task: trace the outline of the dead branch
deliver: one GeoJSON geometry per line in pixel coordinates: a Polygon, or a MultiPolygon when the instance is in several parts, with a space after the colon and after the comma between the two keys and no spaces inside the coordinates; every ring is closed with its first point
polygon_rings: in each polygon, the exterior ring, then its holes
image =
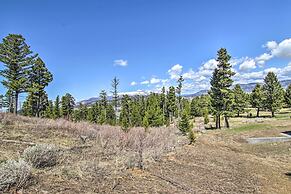
{"type": "Polygon", "coordinates": [[[28,142],[22,141],[14,140],[0,139],[1,142],[9,143],[20,144],[31,145],[32,146],[36,145],[36,144],[32,142],[28,142]]]}

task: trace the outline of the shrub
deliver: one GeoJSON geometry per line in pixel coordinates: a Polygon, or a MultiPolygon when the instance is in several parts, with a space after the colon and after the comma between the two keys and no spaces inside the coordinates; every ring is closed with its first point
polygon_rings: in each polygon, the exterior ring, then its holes
{"type": "Polygon", "coordinates": [[[25,161],[21,160],[20,161],[8,160],[0,165],[0,191],[6,191],[10,189],[11,187],[15,187],[17,189],[23,188],[23,187],[27,186],[31,177],[31,169],[30,167],[25,161]]]}
{"type": "Polygon", "coordinates": [[[204,124],[208,124],[209,122],[209,116],[207,110],[204,114],[204,124]]]}
{"type": "Polygon", "coordinates": [[[195,132],[194,134],[193,130],[190,130],[188,135],[189,143],[190,145],[196,142],[196,137],[197,139],[195,132]]]}
{"type": "Polygon", "coordinates": [[[37,168],[41,168],[50,167],[56,165],[59,155],[59,149],[58,149],[53,145],[44,144],[40,144],[35,146],[27,148],[28,149],[24,150],[23,155],[24,160],[31,164],[33,167],[37,168]]]}

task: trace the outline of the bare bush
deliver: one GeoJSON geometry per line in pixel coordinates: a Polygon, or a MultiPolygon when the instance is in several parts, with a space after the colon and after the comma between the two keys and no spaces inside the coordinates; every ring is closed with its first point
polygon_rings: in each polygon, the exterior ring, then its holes
{"type": "Polygon", "coordinates": [[[167,127],[153,128],[149,129],[147,133],[143,128],[133,128],[127,133],[123,133],[125,132],[112,127],[105,130],[100,130],[98,133],[97,139],[100,144],[105,155],[108,157],[112,156],[116,158],[123,159],[124,165],[129,168],[136,167],[140,168],[144,168],[145,164],[153,160],[158,160],[165,153],[174,150],[177,146],[182,144],[186,144],[187,140],[185,137],[178,135],[176,128],[165,128],[167,127]]]}
{"type": "Polygon", "coordinates": [[[37,168],[41,168],[50,167],[56,165],[59,155],[59,149],[54,146],[55,145],[41,144],[40,144],[35,146],[27,148],[23,153],[23,159],[29,163],[34,167],[37,168]]]}
{"type": "Polygon", "coordinates": [[[86,122],[73,122],[62,119],[55,120],[49,119],[43,119],[19,116],[15,116],[11,114],[6,114],[3,119],[9,122],[16,124],[24,125],[38,131],[45,130],[54,129],[70,133],[79,137],[84,136],[86,140],[81,142],[86,143],[93,139],[95,142],[94,146],[98,146],[98,151],[97,155],[102,159],[109,160],[118,161],[118,168],[126,167],[136,167],[143,168],[149,162],[159,160],[163,154],[174,150],[177,146],[187,144],[187,137],[181,136],[177,128],[173,127],[166,127],[150,128],[145,132],[144,128],[138,127],[130,129],[129,132],[123,132],[119,126],[99,125],[86,122]]]}
{"type": "Polygon", "coordinates": [[[0,191],[6,191],[10,189],[11,187],[15,187],[16,189],[20,189],[28,185],[29,181],[31,177],[31,169],[29,165],[24,161],[22,160],[16,161],[12,160],[8,160],[7,162],[1,164],[0,169],[0,191]]]}

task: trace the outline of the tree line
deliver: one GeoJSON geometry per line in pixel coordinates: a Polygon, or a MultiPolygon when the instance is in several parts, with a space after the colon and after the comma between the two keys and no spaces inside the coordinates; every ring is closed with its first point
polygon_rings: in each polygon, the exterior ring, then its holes
{"type": "Polygon", "coordinates": [[[213,73],[210,82],[211,87],[208,94],[190,99],[184,98],[182,92],[184,79],[180,75],[176,86],[164,87],[157,93],[152,93],[146,96],[139,95],[135,96],[124,95],[119,96],[118,88],[120,81],[116,76],[112,81],[110,95],[112,99],[109,101],[107,92],[103,90],[100,92],[98,101],[91,105],[81,104],[77,104],[73,96],[68,93],[61,97],[57,96],[55,100],[49,100],[45,89],[53,79],[52,73],[47,69],[45,64],[38,54],[33,54],[22,35],[10,34],[0,43],[0,60],[4,65],[4,69],[0,71],[0,75],[4,78],[2,84],[7,90],[6,94],[0,96],[0,104],[1,108],[7,108],[8,112],[16,114],[19,112],[23,115],[55,119],[62,118],[76,122],[83,121],[87,121],[98,124],[119,125],[127,132],[131,127],[152,127],[167,126],[171,124],[176,124],[183,133],[187,134],[195,121],[195,117],[204,117],[204,123],[208,124],[210,121],[209,115],[212,115],[215,123],[215,128],[221,128],[221,119],[224,119],[225,127],[230,127],[229,120],[230,117],[239,116],[251,107],[256,108],[258,118],[261,110],[266,110],[270,111],[272,116],[285,105],[291,107],[291,84],[285,91],[280,84],[277,77],[273,72],[269,72],[265,78],[263,85],[257,84],[250,94],[244,92],[238,84],[234,86],[232,78],[235,74],[229,61],[231,58],[226,49],[222,48],[217,53],[217,59],[218,64],[213,73]],[[18,95],[25,92],[27,96],[20,111],[18,109],[18,95]]]}

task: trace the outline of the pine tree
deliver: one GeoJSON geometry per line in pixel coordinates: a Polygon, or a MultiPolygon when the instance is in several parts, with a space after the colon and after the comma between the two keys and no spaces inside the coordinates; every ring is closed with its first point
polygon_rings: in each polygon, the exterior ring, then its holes
{"type": "Polygon", "coordinates": [[[147,110],[146,114],[148,115],[149,125],[152,127],[157,127],[162,126],[164,122],[163,121],[163,113],[161,107],[160,109],[159,99],[159,95],[152,93],[151,93],[148,98],[147,101],[147,110]]]}
{"type": "Polygon", "coordinates": [[[190,109],[190,114],[192,117],[196,117],[201,116],[201,112],[199,104],[199,97],[195,97],[191,100],[190,109]]]}
{"type": "Polygon", "coordinates": [[[130,114],[130,99],[128,95],[124,95],[122,98],[121,103],[121,107],[120,120],[120,124],[122,128],[125,131],[129,131],[127,130],[131,127],[130,114]]]}
{"type": "Polygon", "coordinates": [[[87,115],[88,111],[87,106],[81,103],[80,104],[78,110],[79,108],[79,115],[78,119],[81,121],[85,121],[87,119],[87,115]]]}
{"type": "Polygon", "coordinates": [[[134,99],[136,100],[132,100],[130,104],[131,116],[130,114],[132,126],[135,127],[142,126],[142,117],[140,111],[141,108],[139,103],[138,99],[134,99]]]}
{"type": "Polygon", "coordinates": [[[45,110],[47,104],[47,100],[44,100],[45,95],[46,97],[45,87],[52,81],[53,77],[51,73],[49,72],[41,58],[38,57],[35,62],[30,71],[29,72],[29,82],[28,91],[32,101],[34,104],[32,105],[33,111],[36,113],[32,116],[36,116],[38,117],[40,116],[40,112],[45,110]]]}
{"type": "Polygon", "coordinates": [[[228,117],[229,117],[233,99],[233,94],[230,88],[233,82],[234,81],[230,78],[234,75],[234,73],[231,69],[232,65],[229,62],[231,56],[227,53],[227,49],[221,48],[218,52],[217,56],[218,54],[217,60],[218,64],[213,73],[210,84],[211,84],[210,94],[211,100],[211,105],[213,109],[214,113],[216,117],[216,128],[221,128],[220,121],[220,117],[222,114],[224,115],[226,127],[229,128],[229,124],[228,117]]]}
{"type": "Polygon", "coordinates": [[[150,124],[149,123],[149,117],[147,111],[145,115],[143,118],[142,126],[146,129],[144,130],[147,131],[147,128],[148,130],[150,124]]]}
{"type": "Polygon", "coordinates": [[[163,123],[165,124],[167,119],[166,116],[167,116],[166,113],[166,94],[165,87],[162,87],[162,90],[160,96],[160,106],[162,110],[163,114],[163,123]]]}
{"type": "Polygon", "coordinates": [[[183,77],[184,76],[180,76],[178,80],[177,81],[178,85],[176,89],[176,90],[178,97],[177,96],[178,104],[178,118],[180,118],[180,115],[182,110],[182,106],[181,102],[182,98],[181,94],[184,80],[183,77]]]}
{"type": "Polygon", "coordinates": [[[4,77],[2,84],[10,91],[10,95],[13,96],[14,102],[10,104],[13,105],[13,110],[14,114],[17,114],[18,108],[18,100],[19,94],[27,91],[28,81],[28,76],[29,70],[33,64],[35,59],[36,55],[32,55],[32,51],[31,51],[29,46],[25,43],[25,39],[20,35],[14,34],[10,34],[4,38],[2,43],[0,45],[0,60],[4,65],[4,69],[0,71],[0,75],[4,77]]]}
{"type": "Polygon", "coordinates": [[[283,93],[283,89],[274,72],[269,72],[265,78],[264,81],[263,89],[265,97],[265,101],[264,104],[267,109],[271,112],[273,118],[275,116],[275,112],[282,108],[284,98],[283,93]]]}
{"type": "Polygon", "coordinates": [[[88,110],[86,120],[92,123],[96,122],[95,121],[95,115],[94,108],[93,107],[89,107],[88,110]]]}
{"type": "Polygon", "coordinates": [[[233,111],[237,114],[237,117],[239,117],[241,112],[242,113],[243,113],[245,109],[247,100],[245,92],[244,92],[239,84],[236,84],[233,90],[234,98],[234,99],[232,107],[233,111]]]}
{"type": "Polygon", "coordinates": [[[169,116],[170,122],[171,123],[173,122],[173,118],[175,115],[177,109],[176,102],[175,88],[172,86],[168,88],[170,89],[169,90],[167,96],[167,111],[169,116]]]}
{"type": "Polygon", "coordinates": [[[53,118],[56,119],[60,118],[61,117],[60,108],[60,100],[59,96],[57,96],[55,102],[53,112],[53,118]]]}
{"type": "Polygon", "coordinates": [[[186,111],[183,111],[181,118],[179,122],[179,130],[185,135],[191,130],[191,126],[190,124],[189,117],[186,111]]]}
{"type": "Polygon", "coordinates": [[[117,111],[119,99],[118,92],[118,86],[120,82],[119,83],[119,79],[116,78],[118,77],[114,77],[113,81],[112,79],[112,83],[111,85],[113,90],[111,91],[112,95],[112,101],[114,109],[115,115],[115,125],[117,122],[117,111]]]}
{"type": "Polygon", "coordinates": [[[111,103],[107,105],[106,112],[106,123],[110,125],[115,125],[116,123],[116,117],[114,107],[111,103]]]}
{"type": "Polygon", "coordinates": [[[291,105],[291,85],[290,83],[286,90],[285,95],[285,100],[287,107],[289,107],[290,109],[291,105]]]}
{"type": "Polygon", "coordinates": [[[37,99],[34,92],[29,92],[25,102],[23,104],[22,110],[24,116],[43,117],[44,117],[46,108],[47,108],[48,104],[48,97],[45,91],[39,91],[37,95],[37,99]]]}
{"type": "Polygon", "coordinates": [[[25,116],[29,116],[29,117],[33,116],[33,109],[32,105],[33,103],[30,95],[28,95],[26,99],[23,103],[22,108],[22,115],[25,116]]]}
{"type": "Polygon", "coordinates": [[[61,113],[62,117],[68,120],[72,119],[71,118],[71,116],[73,112],[75,104],[75,100],[73,96],[71,94],[67,93],[68,94],[64,94],[66,95],[62,97],[61,104],[61,113]]]}
{"type": "Polygon", "coordinates": [[[51,100],[48,101],[48,106],[46,108],[44,115],[45,118],[49,118],[52,119],[53,117],[53,111],[54,111],[53,107],[54,109],[53,105],[53,101],[51,100]]]}
{"type": "Polygon", "coordinates": [[[106,123],[107,113],[107,105],[108,103],[107,98],[107,94],[105,90],[102,90],[99,95],[99,99],[100,111],[101,111],[99,116],[98,123],[101,124],[101,125],[106,123]]]}
{"type": "Polygon", "coordinates": [[[257,109],[257,117],[259,117],[259,114],[260,110],[264,107],[264,97],[263,90],[260,84],[256,84],[255,88],[253,89],[251,94],[250,97],[250,102],[252,106],[252,107],[257,109]]]}

